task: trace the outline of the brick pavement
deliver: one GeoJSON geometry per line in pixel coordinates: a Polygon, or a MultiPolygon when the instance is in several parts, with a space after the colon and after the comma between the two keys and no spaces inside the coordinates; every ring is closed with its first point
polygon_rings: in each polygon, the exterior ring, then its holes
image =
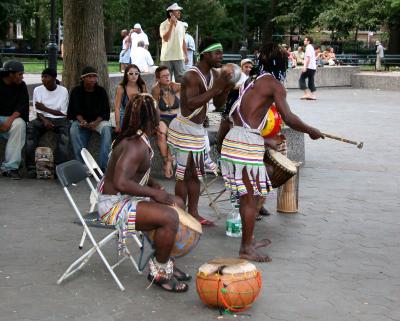
{"type": "MultiPolygon", "coordinates": [[[[400,273],[399,176],[400,129],[396,121],[400,118],[400,93],[368,90],[349,89],[324,89],[317,92],[319,100],[315,102],[300,101],[301,91],[289,91],[289,101],[296,112],[308,122],[328,132],[365,141],[364,149],[334,141],[313,141],[306,139],[306,166],[301,170],[300,195],[300,212],[295,215],[284,215],[275,213],[275,201],[271,200],[268,208],[276,214],[258,223],[256,227],[256,237],[271,237],[272,244],[268,251],[273,260],[270,264],[257,264],[262,271],[264,284],[262,294],[251,309],[237,317],[224,315],[224,320],[295,321],[354,321],[400,321],[400,273]]],[[[57,278],[76,257],[81,228],[71,223],[73,216],[57,182],[26,180],[16,182],[0,177],[0,321],[29,320],[51,321],[66,320],[86,321],[159,320],[217,320],[218,312],[204,307],[196,294],[194,281],[187,295],[169,294],[153,287],[146,291],[146,278],[133,272],[128,264],[124,264],[117,270],[127,288],[121,293],[97,257],[79,274],[60,286],[56,285],[57,278]]],[[[217,228],[207,229],[199,245],[190,255],[179,260],[179,264],[193,274],[199,266],[209,259],[220,256],[236,256],[240,240],[225,238],[224,233],[224,221],[220,220],[217,228]]],[[[211,217],[211,212],[202,199],[201,212],[211,217]]],[[[80,193],[79,202],[86,202],[87,194],[80,193]]],[[[165,180],[168,189],[172,191],[172,183],[165,180]]],[[[110,248],[105,251],[112,256],[115,249],[110,248]]],[[[222,208],[229,211],[229,205],[222,203],[222,208]]]]}

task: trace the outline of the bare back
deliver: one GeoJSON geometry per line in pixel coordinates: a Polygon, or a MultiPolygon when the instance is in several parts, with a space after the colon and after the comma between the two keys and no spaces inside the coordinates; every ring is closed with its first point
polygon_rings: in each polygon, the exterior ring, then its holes
{"type": "MultiPolygon", "coordinates": [[[[252,128],[257,128],[267,112],[270,105],[275,102],[278,109],[281,113],[286,114],[285,111],[289,108],[286,101],[286,92],[282,84],[270,75],[268,75],[258,79],[254,82],[254,86],[250,86],[248,90],[243,95],[240,107],[240,112],[245,122],[252,128]]],[[[234,112],[233,117],[235,125],[243,125],[237,112],[234,112]]]]}
{"type": "Polygon", "coordinates": [[[151,165],[149,148],[138,135],[137,137],[123,139],[117,147],[112,152],[105,176],[103,194],[115,195],[123,192],[117,189],[115,183],[119,176],[123,176],[126,179],[139,183],[151,165]]]}

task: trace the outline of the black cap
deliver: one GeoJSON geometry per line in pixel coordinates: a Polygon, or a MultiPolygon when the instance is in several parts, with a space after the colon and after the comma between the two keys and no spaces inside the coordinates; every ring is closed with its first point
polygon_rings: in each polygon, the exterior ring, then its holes
{"type": "Polygon", "coordinates": [[[81,78],[83,78],[89,75],[94,75],[98,76],[97,71],[94,67],[89,66],[85,66],[87,67],[84,67],[81,73],[81,78]]]}
{"type": "Polygon", "coordinates": [[[42,71],[42,76],[44,75],[48,75],[54,78],[58,77],[57,76],[57,74],[56,70],[55,70],[52,68],[47,68],[42,71]]]}
{"type": "Polygon", "coordinates": [[[7,61],[4,65],[2,69],[0,70],[2,71],[11,73],[24,72],[24,68],[23,64],[17,61],[7,61]]]}

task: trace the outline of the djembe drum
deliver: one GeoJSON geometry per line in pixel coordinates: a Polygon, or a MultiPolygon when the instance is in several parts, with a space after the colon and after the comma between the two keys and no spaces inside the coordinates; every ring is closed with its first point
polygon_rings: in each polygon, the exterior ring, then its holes
{"type": "MultiPolygon", "coordinates": [[[[202,228],[200,223],[192,216],[179,207],[175,206],[173,207],[177,213],[179,217],[179,225],[175,240],[175,243],[171,253],[171,257],[180,257],[185,255],[191,251],[197,244],[200,239],[202,232],[202,228]]],[[[148,232],[148,236],[153,242],[155,230],[151,230],[153,231],[148,232]]]]}
{"type": "Polygon", "coordinates": [[[36,177],[39,179],[45,179],[54,178],[54,161],[53,152],[51,148],[47,147],[37,147],[35,151],[35,159],[36,173],[36,177]]]}
{"type": "Polygon", "coordinates": [[[271,149],[267,149],[264,155],[264,163],[265,163],[271,166],[273,170],[271,175],[269,175],[270,180],[273,188],[276,188],[281,186],[296,174],[296,165],[289,159],[281,153],[271,149]]]}
{"type": "Polygon", "coordinates": [[[243,259],[214,259],[201,266],[198,271],[196,281],[196,288],[199,296],[203,303],[211,307],[219,307],[234,312],[239,312],[249,309],[259,294],[262,286],[261,273],[255,265],[243,259]]]}

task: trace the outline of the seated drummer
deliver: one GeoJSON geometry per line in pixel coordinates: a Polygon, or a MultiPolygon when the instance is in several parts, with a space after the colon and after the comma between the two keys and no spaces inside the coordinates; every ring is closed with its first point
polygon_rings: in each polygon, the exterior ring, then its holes
{"type": "Polygon", "coordinates": [[[169,178],[173,176],[172,161],[172,157],[167,146],[166,134],[169,124],[173,118],[175,118],[180,111],[180,84],[171,81],[170,74],[168,67],[161,65],[155,71],[156,83],[153,87],[151,92],[154,98],[157,102],[160,113],[160,120],[161,120],[158,133],[158,144],[164,163],[164,173],[165,177],[169,178]]]}
{"type": "Polygon", "coordinates": [[[119,232],[119,249],[123,250],[125,246],[125,239],[137,231],[145,231],[156,230],[154,240],[155,256],[149,260],[150,272],[147,279],[165,290],[173,292],[184,292],[188,290],[188,284],[179,281],[190,280],[190,276],[177,269],[169,256],[174,245],[179,222],[178,215],[171,205],[183,206],[182,200],[166,192],[150,175],[150,168],[153,151],[149,142],[149,137],[155,134],[159,125],[159,114],[156,108],[154,100],[149,94],[138,94],[130,100],[126,107],[125,114],[120,132],[112,147],[112,151],[105,175],[98,187],[99,192],[98,209],[101,221],[109,225],[115,225],[119,232]]]}

